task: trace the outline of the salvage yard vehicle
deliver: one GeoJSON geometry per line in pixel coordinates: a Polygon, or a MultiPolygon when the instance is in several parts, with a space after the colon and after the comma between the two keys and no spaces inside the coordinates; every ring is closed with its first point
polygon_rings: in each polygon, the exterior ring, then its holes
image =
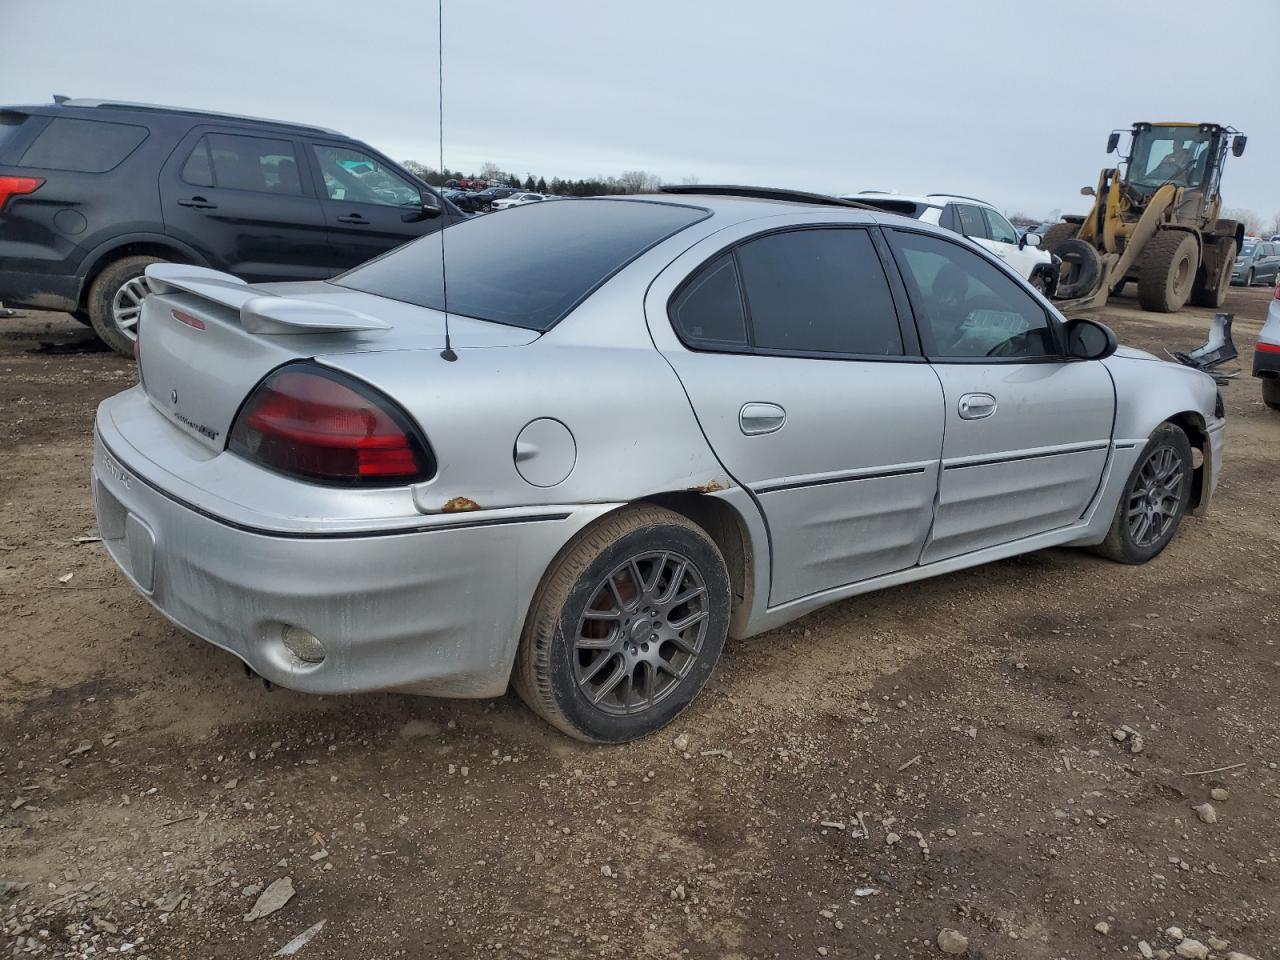
{"type": "Polygon", "coordinates": [[[1207,507],[1219,475],[1225,415],[1212,378],[1118,345],[1112,332],[1092,319],[1065,319],[1002,260],[950,230],[826,197],[776,190],[691,185],[644,197],[573,199],[469,219],[327,281],[251,285],[216,271],[171,264],[149,266],[140,341],[141,383],[99,405],[91,477],[99,531],[110,554],[133,585],[173,623],[232,653],[269,682],[317,694],[392,689],[437,696],[493,697],[513,686],[532,709],[571,737],[620,742],[660,729],[692,702],[715,666],[726,638],[756,635],[837,600],[1052,546],[1083,545],[1124,564],[1149,561],[1168,545],[1187,511],[1207,507]]]}
{"type": "Polygon", "coordinates": [[[501,210],[532,203],[541,202],[544,198],[541,194],[530,192],[515,192],[507,197],[498,199],[492,202],[491,206],[493,210],[501,210]]]}
{"type": "Polygon", "coordinates": [[[1255,347],[1253,366],[1253,376],[1260,378],[1264,403],[1272,410],[1280,411],[1280,283],[1278,283],[1269,307],[1267,317],[1255,347]]]}
{"type": "Polygon", "coordinates": [[[945,194],[930,194],[918,197],[882,193],[878,191],[865,191],[861,193],[844,195],[844,199],[941,226],[966,236],[1003,260],[1041,292],[1051,296],[1056,288],[1059,268],[1049,253],[1039,248],[1043,238],[1033,230],[1020,235],[1004,216],[989,203],[969,197],[945,194]]]}
{"type": "Polygon", "coordinates": [[[1280,278],[1280,242],[1259,240],[1255,238],[1246,238],[1234,263],[1231,275],[1231,283],[1235,285],[1252,286],[1258,283],[1275,284],[1280,278]]]}
{"type": "MultiPolygon", "coordinates": [[[[1068,312],[1098,307],[1128,282],[1136,282],[1139,302],[1144,310],[1175,313],[1186,304],[1217,308],[1225,298],[1232,268],[1244,237],[1243,223],[1221,217],[1221,179],[1228,149],[1236,157],[1243,155],[1247,138],[1235,129],[1211,123],[1138,123],[1131,127],[1129,151],[1118,168],[1103,169],[1096,187],[1083,187],[1082,194],[1096,197],[1089,214],[1068,216],[1044,235],[1043,246],[1062,260],[1057,296],[1067,302],[1059,307],[1068,312]]],[[[1112,131],[1107,142],[1107,153],[1117,152],[1122,131],[1112,131]]]]}
{"type": "Polygon", "coordinates": [[[132,354],[148,264],[169,261],[218,268],[250,281],[318,279],[329,277],[463,216],[425,183],[363,143],[326,128],[170,107],[59,97],[49,105],[0,107],[0,302],[12,306],[70,312],[119,353],[132,354]]]}

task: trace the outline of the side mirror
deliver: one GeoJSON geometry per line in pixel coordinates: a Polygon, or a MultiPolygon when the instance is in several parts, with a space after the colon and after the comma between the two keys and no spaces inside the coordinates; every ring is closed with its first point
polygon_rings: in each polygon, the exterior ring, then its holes
{"type": "Polygon", "coordinates": [[[420,222],[422,221],[439,217],[442,212],[442,208],[424,199],[418,208],[407,211],[401,215],[401,221],[408,223],[420,222]]]}
{"type": "Polygon", "coordinates": [[[1080,194],[1083,196],[1096,196],[1096,192],[1094,187],[1090,186],[1085,186],[1080,189],[1080,194]]]}
{"type": "Polygon", "coordinates": [[[1027,247],[1033,247],[1038,248],[1042,242],[1042,238],[1040,234],[1032,232],[1027,232],[1022,235],[1019,242],[1020,249],[1027,247]]]}
{"type": "Polygon", "coordinates": [[[1239,158],[1245,150],[1247,139],[1246,135],[1238,134],[1233,138],[1232,145],[1232,155],[1239,158]]]}
{"type": "Polygon", "coordinates": [[[1115,333],[1103,323],[1087,318],[1077,318],[1066,321],[1065,328],[1068,356],[1082,360],[1102,360],[1116,353],[1118,343],[1115,333]]]}
{"type": "Polygon", "coordinates": [[[1109,136],[1107,141],[1106,152],[1109,154],[1115,152],[1118,146],[1120,136],[1119,132],[1112,132],[1109,136]]]}

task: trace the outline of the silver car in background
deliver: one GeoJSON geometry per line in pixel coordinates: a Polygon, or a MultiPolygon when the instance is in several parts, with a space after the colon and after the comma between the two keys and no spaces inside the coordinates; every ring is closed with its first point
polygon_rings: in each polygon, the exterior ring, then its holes
{"type": "Polygon", "coordinates": [[[1121,562],[1146,562],[1167,546],[1186,510],[1207,507],[1218,476],[1225,420],[1211,377],[1117,345],[1101,324],[1068,320],[998,259],[952,231],[826,198],[741,188],[686,187],[651,196],[538,203],[459,223],[328,281],[249,286],[225,274],[172,264],[150,267],[139,343],[141,382],[99,406],[92,480],[100,531],[113,558],[139,591],[178,626],[229,651],[273,683],[317,694],[392,689],[442,696],[491,697],[513,686],[535,711],[572,737],[616,743],[659,729],[692,701],[713,669],[725,639],[763,632],[834,601],[1050,546],[1087,545],[1121,562]]]}

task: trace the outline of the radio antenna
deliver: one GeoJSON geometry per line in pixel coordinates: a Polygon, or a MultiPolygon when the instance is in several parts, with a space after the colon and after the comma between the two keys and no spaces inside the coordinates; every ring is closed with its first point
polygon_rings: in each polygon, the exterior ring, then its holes
{"type": "MultiPolygon", "coordinates": [[[[444,320],[445,346],[440,355],[445,361],[454,362],[459,358],[452,348],[449,325],[446,258],[445,253],[445,236],[449,223],[448,202],[442,193],[439,197],[441,205],[441,212],[444,222],[439,232],[441,253],[442,293],[444,320]]],[[[439,163],[440,177],[444,177],[443,104],[443,0],[438,0],[438,103],[439,133],[439,163]]]]}

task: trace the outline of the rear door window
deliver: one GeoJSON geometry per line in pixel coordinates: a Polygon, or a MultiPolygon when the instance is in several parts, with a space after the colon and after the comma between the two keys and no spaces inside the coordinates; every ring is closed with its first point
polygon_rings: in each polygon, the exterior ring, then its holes
{"type": "Polygon", "coordinates": [[[732,254],[725,254],[706,266],[690,279],[672,302],[669,313],[677,333],[686,344],[709,349],[743,347],[747,344],[746,319],[735,261],[732,254]]]}
{"type": "MultiPolygon", "coordinates": [[[[292,141],[281,139],[217,133],[209,133],[205,138],[210,159],[213,181],[211,185],[221,189],[233,189],[287,195],[303,195],[296,154],[292,141]]],[[[188,159],[182,171],[185,180],[188,165],[193,164],[193,176],[204,175],[199,160],[188,159]]]]}
{"type": "Polygon", "coordinates": [[[115,168],[145,140],[149,132],[146,127],[128,124],[61,117],[55,117],[27,148],[20,162],[24,166],[72,172],[103,173],[115,168]]]}
{"type": "Polygon", "coordinates": [[[875,356],[902,355],[903,345],[890,289],[879,258],[866,229],[804,229],[769,235],[741,244],[736,252],[754,347],[788,353],[875,356]]]}
{"type": "Polygon", "coordinates": [[[979,208],[969,204],[957,204],[956,207],[961,233],[968,237],[973,238],[989,239],[986,223],[979,208]]]}

